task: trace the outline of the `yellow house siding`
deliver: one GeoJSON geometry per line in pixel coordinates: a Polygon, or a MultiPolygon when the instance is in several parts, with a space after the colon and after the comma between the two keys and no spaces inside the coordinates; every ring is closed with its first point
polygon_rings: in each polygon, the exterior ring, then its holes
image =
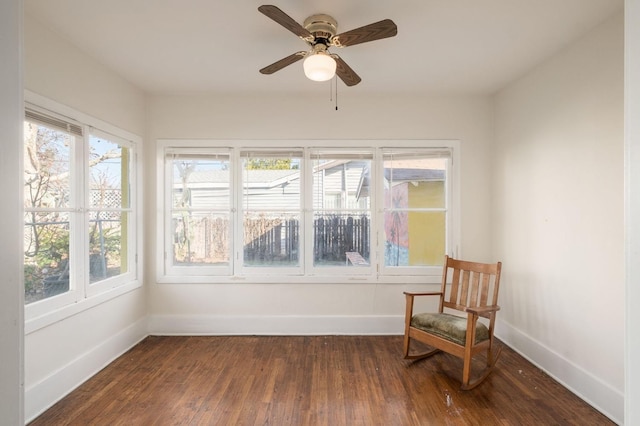
{"type": "MultiPolygon", "coordinates": [[[[409,251],[409,265],[415,266],[422,265],[441,265],[443,261],[443,253],[445,253],[445,212],[423,212],[409,211],[408,216],[409,251]]],[[[431,181],[427,182],[408,183],[408,191],[409,209],[423,208],[441,208],[445,207],[444,181],[431,181]]]]}

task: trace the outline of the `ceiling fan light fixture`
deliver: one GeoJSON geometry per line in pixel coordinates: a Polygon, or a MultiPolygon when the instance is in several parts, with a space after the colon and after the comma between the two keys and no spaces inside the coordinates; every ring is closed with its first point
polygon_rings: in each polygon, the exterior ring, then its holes
{"type": "Polygon", "coordinates": [[[303,67],[306,77],[314,81],[327,81],[334,77],[336,69],[336,60],[326,53],[322,52],[317,52],[306,57],[303,62],[303,67]]]}

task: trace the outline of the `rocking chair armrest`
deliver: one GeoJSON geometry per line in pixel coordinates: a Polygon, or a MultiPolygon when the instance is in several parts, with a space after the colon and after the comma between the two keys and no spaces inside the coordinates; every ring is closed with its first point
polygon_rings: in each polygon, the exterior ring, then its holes
{"type": "Polygon", "coordinates": [[[492,306],[476,307],[468,307],[464,309],[467,312],[477,314],[486,314],[492,312],[496,312],[500,310],[500,306],[496,305],[490,305],[492,306]]]}
{"type": "Polygon", "coordinates": [[[404,292],[405,295],[413,297],[414,296],[438,296],[442,295],[442,292],[404,292]]]}

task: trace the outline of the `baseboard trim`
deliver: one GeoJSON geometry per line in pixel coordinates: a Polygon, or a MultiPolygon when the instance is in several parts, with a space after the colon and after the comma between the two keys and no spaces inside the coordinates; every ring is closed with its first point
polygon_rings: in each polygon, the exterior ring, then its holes
{"type": "Polygon", "coordinates": [[[583,369],[526,334],[506,323],[498,320],[496,326],[495,335],[508,346],[549,375],[579,397],[616,423],[623,424],[624,414],[624,393],[614,388],[606,382],[583,369]]]}
{"type": "Polygon", "coordinates": [[[184,315],[150,315],[149,320],[149,334],[154,335],[397,335],[403,333],[404,323],[404,317],[396,315],[380,316],[252,316],[184,315]]]}
{"type": "Polygon", "coordinates": [[[147,336],[147,318],[145,317],[70,362],[44,379],[25,390],[25,419],[30,422],[106,366],[142,340],[147,336]]]}

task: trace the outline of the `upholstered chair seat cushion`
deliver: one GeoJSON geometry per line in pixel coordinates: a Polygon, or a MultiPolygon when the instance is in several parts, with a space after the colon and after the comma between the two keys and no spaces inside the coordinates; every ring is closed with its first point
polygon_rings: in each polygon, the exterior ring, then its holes
{"type": "MultiPolygon", "coordinates": [[[[413,316],[411,320],[411,326],[422,330],[429,333],[434,334],[445,339],[464,346],[466,341],[466,336],[467,318],[445,313],[420,313],[413,316]]],[[[476,343],[489,339],[489,329],[478,320],[476,327],[476,343]]]]}

